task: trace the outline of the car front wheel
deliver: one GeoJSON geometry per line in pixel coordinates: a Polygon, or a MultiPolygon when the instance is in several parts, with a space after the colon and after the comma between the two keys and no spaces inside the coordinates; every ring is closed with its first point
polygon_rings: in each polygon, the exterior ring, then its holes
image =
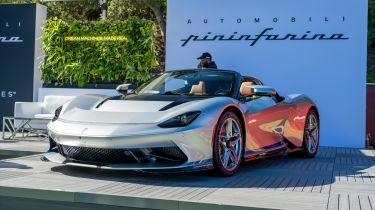
{"type": "Polygon", "coordinates": [[[222,114],[217,124],[214,138],[213,151],[213,159],[214,169],[216,173],[221,176],[230,176],[234,174],[239,168],[241,164],[242,159],[244,150],[244,143],[242,133],[242,129],[241,124],[237,115],[229,111],[222,114]]]}

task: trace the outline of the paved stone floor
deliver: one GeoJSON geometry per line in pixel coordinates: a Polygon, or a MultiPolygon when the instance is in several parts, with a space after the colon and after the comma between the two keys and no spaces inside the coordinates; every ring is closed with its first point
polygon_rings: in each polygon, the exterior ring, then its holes
{"type": "MultiPolygon", "coordinates": [[[[39,155],[4,160],[0,160],[0,196],[4,196],[73,202],[153,209],[247,209],[263,208],[274,209],[294,209],[298,210],[309,209],[317,210],[322,209],[375,210],[375,150],[321,147],[316,158],[308,159],[290,158],[286,156],[281,156],[250,162],[244,165],[235,176],[227,178],[215,177],[211,174],[206,172],[175,174],[159,174],[119,171],[112,171],[63,166],[49,162],[42,162],[39,155]]],[[[37,151],[44,151],[48,146],[46,141],[34,141],[7,143],[0,141],[0,150],[27,148],[37,151]]]]}

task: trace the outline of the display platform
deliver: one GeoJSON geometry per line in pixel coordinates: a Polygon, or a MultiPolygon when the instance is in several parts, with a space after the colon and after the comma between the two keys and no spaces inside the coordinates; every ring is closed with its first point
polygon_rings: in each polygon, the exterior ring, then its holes
{"type": "MultiPolygon", "coordinates": [[[[206,172],[177,174],[155,174],[135,172],[97,170],[84,168],[64,166],[49,162],[42,162],[39,155],[4,160],[0,160],[0,206],[4,209],[15,209],[19,206],[27,205],[32,209],[52,208],[57,210],[71,207],[75,209],[141,209],[296,209],[375,209],[375,151],[327,147],[321,147],[317,157],[313,159],[302,159],[280,156],[247,163],[235,176],[227,178],[215,177],[206,172]]],[[[45,142],[35,142],[35,148],[40,144],[45,142]]]]}

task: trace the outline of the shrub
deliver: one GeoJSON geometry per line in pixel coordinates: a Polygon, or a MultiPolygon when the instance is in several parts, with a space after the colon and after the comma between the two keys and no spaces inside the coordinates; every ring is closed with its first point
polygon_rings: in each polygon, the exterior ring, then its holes
{"type": "Polygon", "coordinates": [[[156,59],[156,53],[154,36],[155,32],[152,21],[136,18],[129,19],[124,21],[98,21],[86,22],[74,21],[69,23],[59,19],[55,18],[47,21],[43,28],[44,32],[42,39],[44,44],[43,49],[46,55],[44,62],[41,66],[42,74],[42,78],[45,84],[63,85],[67,84],[83,86],[89,83],[94,83],[101,80],[114,83],[119,83],[126,80],[136,83],[149,79],[149,69],[158,65],[156,59]],[[96,38],[103,39],[112,38],[120,39],[122,40],[95,40],[96,38]],[[77,39],[81,38],[83,40],[67,40],[72,38],[77,39]]]}

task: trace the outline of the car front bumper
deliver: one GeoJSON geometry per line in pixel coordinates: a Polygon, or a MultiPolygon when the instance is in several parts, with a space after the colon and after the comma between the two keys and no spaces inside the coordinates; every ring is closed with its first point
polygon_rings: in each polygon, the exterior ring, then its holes
{"type": "Polygon", "coordinates": [[[45,158],[52,162],[67,165],[83,167],[100,169],[109,170],[133,170],[138,171],[161,172],[184,172],[206,170],[214,168],[212,164],[212,159],[203,160],[199,161],[191,162],[186,162],[181,164],[161,163],[138,163],[116,164],[99,164],[76,162],[72,161],[68,159],[62,155],[57,152],[46,152],[44,155],[45,158]]]}
{"type": "Polygon", "coordinates": [[[53,162],[64,164],[95,168],[118,170],[132,170],[161,171],[165,170],[172,171],[185,171],[200,170],[212,168],[212,138],[213,126],[208,126],[205,122],[200,122],[181,128],[161,128],[154,124],[139,124],[137,125],[125,124],[120,125],[116,124],[108,124],[104,125],[71,123],[62,121],[56,121],[48,125],[49,135],[52,142],[50,150],[44,154],[44,157],[53,162]],[[133,156],[142,153],[142,158],[136,157],[134,162],[121,163],[117,162],[84,161],[77,159],[73,159],[63,151],[62,146],[73,148],[84,148],[83,153],[88,149],[116,150],[118,155],[118,150],[122,150],[129,156],[133,156]],[[159,148],[177,148],[186,156],[186,160],[182,161],[162,161],[157,157],[155,162],[147,152],[159,148]],[[57,149],[52,147],[60,145],[57,149]]]}

